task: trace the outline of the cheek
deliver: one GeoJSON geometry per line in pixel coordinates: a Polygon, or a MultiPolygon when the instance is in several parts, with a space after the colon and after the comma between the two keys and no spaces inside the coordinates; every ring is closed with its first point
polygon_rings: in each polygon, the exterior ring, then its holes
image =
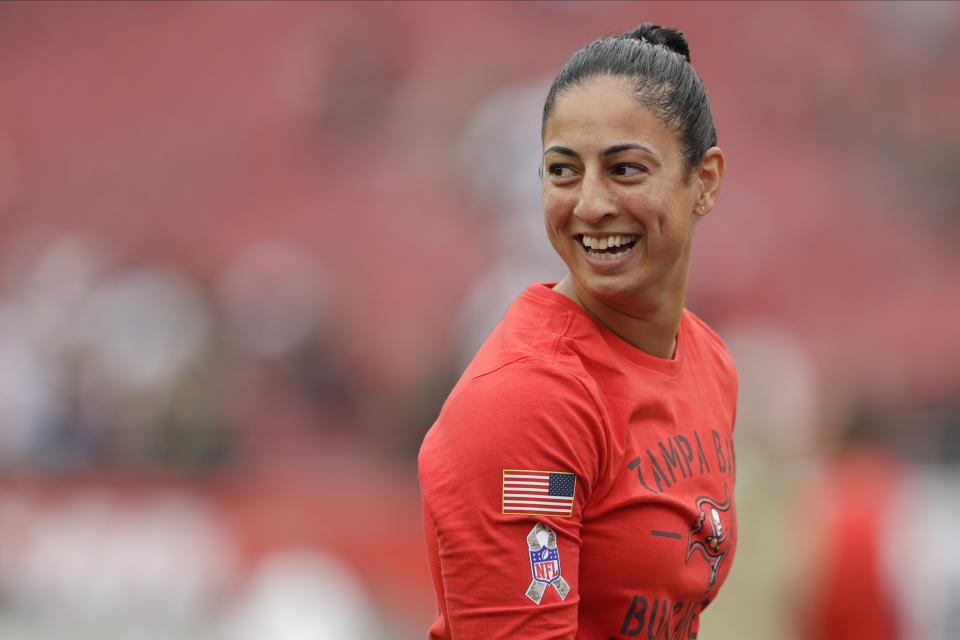
{"type": "Polygon", "coordinates": [[[636,216],[642,220],[651,236],[662,240],[677,239],[685,235],[692,216],[680,205],[671,197],[661,197],[661,193],[654,196],[634,201],[634,209],[636,216]]]}
{"type": "Polygon", "coordinates": [[[662,256],[664,260],[672,261],[680,258],[688,253],[691,244],[693,233],[693,218],[692,214],[683,215],[679,212],[674,211],[660,219],[659,237],[655,251],[662,256]]]}
{"type": "Polygon", "coordinates": [[[545,192],[542,199],[543,208],[546,225],[549,231],[558,230],[564,228],[569,222],[572,212],[572,207],[568,206],[567,199],[555,193],[549,193],[545,192]]]}

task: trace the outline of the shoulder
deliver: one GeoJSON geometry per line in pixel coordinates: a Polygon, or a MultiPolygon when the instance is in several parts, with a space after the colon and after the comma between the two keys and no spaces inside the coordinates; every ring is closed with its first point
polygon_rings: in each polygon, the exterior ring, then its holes
{"type": "Polygon", "coordinates": [[[584,371],[550,362],[547,358],[532,354],[522,354],[491,369],[474,374],[467,373],[457,384],[444,404],[434,428],[452,432],[459,436],[480,426],[487,434],[512,429],[519,425],[537,424],[541,427],[568,428],[572,425],[593,422],[598,418],[599,404],[592,390],[591,380],[584,371]]]}
{"type": "Polygon", "coordinates": [[[461,379],[448,398],[422,444],[419,457],[421,481],[425,491],[431,482],[459,476],[468,468],[488,473],[501,468],[570,469],[582,477],[593,477],[606,450],[606,419],[594,393],[589,389],[589,380],[579,373],[536,357],[524,356],[505,363],[495,369],[461,379]]]}
{"type": "Polygon", "coordinates": [[[531,285],[510,305],[501,320],[483,342],[463,377],[470,378],[493,371],[522,359],[542,360],[546,362],[556,361],[560,345],[569,332],[573,317],[572,311],[562,305],[558,294],[542,286],[531,285]]]}
{"type": "Polygon", "coordinates": [[[598,386],[577,352],[568,348],[571,343],[597,341],[597,335],[584,335],[585,329],[576,322],[576,313],[560,304],[559,295],[541,287],[531,286],[518,298],[482,345],[450,394],[441,412],[439,423],[451,414],[465,411],[494,418],[509,411],[520,411],[518,415],[526,417],[552,415],[586,404],[597,410],[599,396],[598,386]]]}

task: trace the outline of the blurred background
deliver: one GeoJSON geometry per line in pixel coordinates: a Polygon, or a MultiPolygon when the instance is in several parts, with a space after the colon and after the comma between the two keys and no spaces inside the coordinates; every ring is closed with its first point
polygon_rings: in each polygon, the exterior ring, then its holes
{"type": "Polygon", "coordinates": [[[711,98],[728,169],[718,207],[699,224],[687,304],[725,337],[742,375],[737,433],[739,550],[730,579],[702,620],[702,639],[947,638],[960,619],[960,436],[960,3],[798,3],[36,3],[0,2],[0,637],[23,639],[423,639],[436,609],[422,540],[416,461],[419,443],[463,367],[512,299],[531,281],[559,280],[565,272],[542,232],[538,182],[540,110],[549,82],[571,53],[591,40],[651,21],[683,29],[711,98]]]}

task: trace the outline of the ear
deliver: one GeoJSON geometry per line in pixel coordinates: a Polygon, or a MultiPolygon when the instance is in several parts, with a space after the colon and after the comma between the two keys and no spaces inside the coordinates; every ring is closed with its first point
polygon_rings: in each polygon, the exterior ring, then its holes
{"type": "Polygon", "coordinates": [[[725,157],[723,151],[718,147],[712,147],[705,152],[703,160],[695,171],[695,177],[700,186],[700,195],[695,204],[694,213],[699,216],[705,215],[711,211],[716,202],[725,169],[725,157]]]}

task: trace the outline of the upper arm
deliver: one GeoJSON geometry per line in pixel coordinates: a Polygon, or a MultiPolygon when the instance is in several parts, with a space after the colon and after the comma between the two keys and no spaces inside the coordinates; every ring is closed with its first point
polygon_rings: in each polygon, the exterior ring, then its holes
{"type": "Polygon", "coordinates": [[[420,474],[429,536],[436,535],[436,550],[447,622],[454,637],[512,638],[522,636],[533,640],[575,637],[577,626],[578,585],[581,514],[597,478],[604,454],[602,419],[598,405],[582,382],[565,372],[534,363],[518,363],[467,381],[452,394],[420,450],[420,474]],[[504,506],[504,470],[554,473],[554,496],[546,499],[518,497],[530,501],[528,513],[509,513],[504,506]],[[541,511],[538,501],[565,505],[561,484],[571,476],[576,476],[570,512],[541,511]],[[531,549],[539,553],[540,566],[531,560],[531,549]],[[555,533],[555,543],[542,538],[555,533]],[[561,579],[553,579],[557,568],[561,579]]]}

